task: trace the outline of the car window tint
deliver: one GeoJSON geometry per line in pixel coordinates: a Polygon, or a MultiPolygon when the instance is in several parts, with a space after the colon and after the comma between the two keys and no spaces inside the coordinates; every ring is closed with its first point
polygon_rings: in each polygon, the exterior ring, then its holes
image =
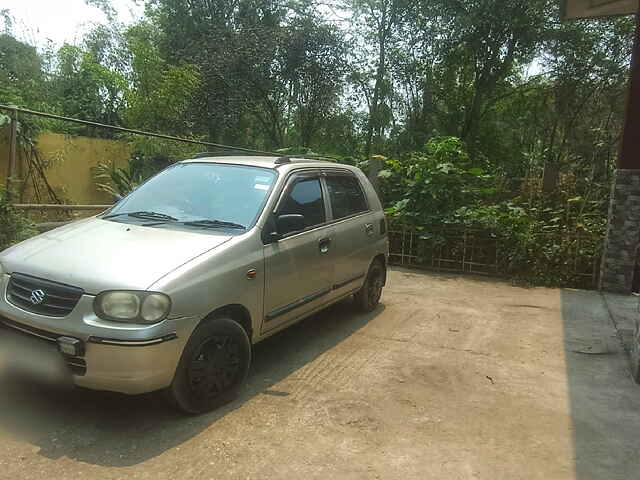
{"type": "Polygon", "coordinates": [[[319,179],[308,179],[297,182],[293,188],[284,200],[278,213],[281,215],[288,214],[304,214],[306,227],[317,225],[325,222],[325,212],[320,181],[319,179]]]}
{"type": "Polygon", "coordinates": [[[357,179],[351,176],[331,176],[326,179],[334,219],[339,219],[368,210],[367,202],[361,187],[357,179]]]}

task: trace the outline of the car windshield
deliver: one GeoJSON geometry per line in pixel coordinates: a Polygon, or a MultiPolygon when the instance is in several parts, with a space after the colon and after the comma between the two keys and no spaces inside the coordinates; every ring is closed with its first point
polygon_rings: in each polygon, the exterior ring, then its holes
{"type": "Polygon", "coordinates": [[[276,172],[267,168],[210,163],[181,163],[168,168],[149,180],[131,193],[106,214],[104,218],[116,221],[134,221],[158,225],[181,225],[193,228],[250,228],[260,213],[276,177],[276,172]]]}

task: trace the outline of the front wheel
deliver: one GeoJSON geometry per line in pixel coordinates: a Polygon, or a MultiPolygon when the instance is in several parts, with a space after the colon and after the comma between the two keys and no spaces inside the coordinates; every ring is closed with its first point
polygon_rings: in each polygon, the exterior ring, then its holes
{"type": "Polygon", "coordinates": [[[216,318],[203,323],[194,331],[183,352],[172,384],[165,392],[170,404],[187,413],[196,414],[212,410],[230,401],[236,397],[247,376],[251,360],[251,343],[244,328],[236,321],[226,318],[216,318]]]}
{"type": "Polygon", "coordinates": [[[374,260],[370,267],[364,283],[361,289],[354,295],[358,308],[364,312],[370,312],[374,310],[379,303],[385,281],[385,275],[386,273],[384,264],[378,260],[374,260]]]}

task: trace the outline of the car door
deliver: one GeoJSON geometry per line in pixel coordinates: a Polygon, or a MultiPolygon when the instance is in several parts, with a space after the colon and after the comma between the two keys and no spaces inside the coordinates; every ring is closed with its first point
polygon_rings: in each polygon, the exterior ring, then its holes
{"type": "Polygon", "coordinates": [[[278,215],[300,214],[305,216],[305,230],[292,233],[264,246],[265,263],[264,318],[262,330],[265,332],[299,319],[329,300],[332,287],[333,269],[331,261],[332,241],[332,228],[327,221],[327,204],[319,171],[298,173],[289,178],[283,193],[276,206],[272,221],[264,228],[272,228],[278,215]]]}
{"type": "Polygon", "coordinates": [[[332,247],[334,275],[333,296],[342,296],[360,287],[368,270],[372,257],[371,248],[372,236],[374,232],[373,223],[373,213],[370,209],[362,187],[356,176],[351,171],[330,171],[326,172],[325,180],[330,204],[334,231],[333,234],[332,247]]]}

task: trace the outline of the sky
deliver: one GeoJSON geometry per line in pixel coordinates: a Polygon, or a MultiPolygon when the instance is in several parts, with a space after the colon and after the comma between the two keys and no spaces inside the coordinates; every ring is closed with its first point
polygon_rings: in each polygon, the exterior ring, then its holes
{"type": "MultiPolygon", "coordinates": [[[[44,46],[49,39],[57,48],[64,43],[77,43],[91,23],[106,23],[106,15],[97,8],[86,5],[85,0],[0,0],[0,10],[8,9],[10,14],[14,21],[13,32],[17,37],[30,43],[44,46]]],[[[143,8],[141,0],[112,0],[111,3],[117,12],[119,21],[125,23],[131,23],[142,15],[143,8]]]]}

